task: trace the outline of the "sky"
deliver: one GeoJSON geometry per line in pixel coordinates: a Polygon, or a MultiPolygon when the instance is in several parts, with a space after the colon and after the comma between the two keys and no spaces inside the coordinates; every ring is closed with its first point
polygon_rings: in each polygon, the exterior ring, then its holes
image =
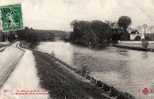
{"type": "Polygon", "coordinates": [[[0,6],[12,4],[21,3],[22,5],[22,9],[24,26],[27,26],[32,27],[38,29],[45,29],[64,30],[68,31],[71,30],[70,22],[73,20],[90,20],[88,21],[95,20],[101,20],[103,21],[108,20],[113,21],[117,21],[120,16],[127,16],[131,17],[132,21],[132,27],[144,24],[153,25],[154,25],[154,0],[0,0],[0,6]]]}

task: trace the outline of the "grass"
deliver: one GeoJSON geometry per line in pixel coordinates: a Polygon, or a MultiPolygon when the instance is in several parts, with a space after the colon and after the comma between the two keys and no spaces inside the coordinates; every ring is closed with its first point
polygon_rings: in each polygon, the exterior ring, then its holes
{"type": "Polygon", "coordinates": [[[63,65],[57,62],[47,54],[35,51],[33,51],[33,53],[35,57],[37,64],[38,74],[40,78],[40,83],[42,86],[44,88],[48,90],[50,95],[53,99],[89,99],[108,99],[104,97],[106,96],[101,95],[101,90],[92,85],[88,82],[86,82],[81,79],[78,78],[80,78],[79,75],[74,72],[71,72],[69,68],[62,66],[63,65]]]}

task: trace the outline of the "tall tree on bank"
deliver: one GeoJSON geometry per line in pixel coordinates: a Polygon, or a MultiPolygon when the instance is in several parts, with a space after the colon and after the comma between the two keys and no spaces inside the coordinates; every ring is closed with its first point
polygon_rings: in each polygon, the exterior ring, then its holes
{"type": "Polygon", "coordinates": [[[111,35],[110,36],[111,32],[111,29],[109,25],[109,24],[99,20],[93,20],[91,23],[91,28],[93,31],[97,36],[98,38],[99,36],[99,41],[97,42],[101,43],[105,41],[109,40],[111,35]]]}
{"type": "Polygon", "coordinates": [[[118,23],[117,21],[119,27],[121,31],[120,40],[130,40],[130,34],[128,32],[128,28],[129,26],[132,22],[130,17],[126,16],[122,16],[118,19],[118,23]]]}
{"type": "Polygon", "coordinates": [[[123,29],[125,33],[126,32],[127,33],[128,32],[127,29],[128,27],[132,22],[131,18],[127,16],[121,16],[118,21],[118,23],[119,27],[123,29]]]}
{"type": "Polygon", "coordinates": [[[86,35],[91,33],[90,22],[86,21],[80,21],[74,20],[73,22],[72,20],[71,26],[73,27],[73,31],[70,36],[70,40],[74,43],[81,44],[85,45],[85,39],[89,37],[89,38],[93,36],[88,35],[86,35]],[[85,35],[89,36],[85,38],[84,34],[85,35]]]}

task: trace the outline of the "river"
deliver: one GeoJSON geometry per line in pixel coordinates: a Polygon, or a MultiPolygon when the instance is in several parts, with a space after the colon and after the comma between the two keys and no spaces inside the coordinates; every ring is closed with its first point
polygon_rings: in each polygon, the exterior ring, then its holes
{"type": "Polygon", "coordinates": [[[101,80],[106,83],[117,88],[117,89],[128,92],[135,96],[138,99],[154,99],[154,53],[152,52],[147,52],[130,50],[113,47],[109,47],[103,50],[98,50],[100,51],[93,50],[86,48],[72,45],[72,44],[61,41],[58,41],[54,42],[41,42],[37,49],[51,54],[55,53],[55,56],[59,58],[75,68],[80,68],[83,66],[87,66],[89,71],[92,76],[99,80],[101,80]],[[149,88],[153,89],[153,93],[147,94],[149,95],[144,95],[142,91],[145,88],[149,88]]]}

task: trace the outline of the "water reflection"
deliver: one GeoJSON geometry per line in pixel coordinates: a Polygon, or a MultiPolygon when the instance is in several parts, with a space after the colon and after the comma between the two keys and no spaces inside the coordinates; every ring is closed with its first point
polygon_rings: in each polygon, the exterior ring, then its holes
{"type": "Polygon", "coordinates": [[[128,51],[125,49],[117,49],[117,52],[121,55],[130,57],[128,55],[128,51]]]}
{"type": "Polygon", "coordinates": [[[88,69],[89,67],[92,72],[91,75],[100,80],[102,80],[107,83],[114,86],[115,87],[128,92],[132,94],[138,98],[136,99],[154,99],[154,94],[149,96],[145,96],[141,91],[142,89],[146,87],[150,87],[153,82],[154,84],[154,76],[153,78],[154,72],[154,53],[150,52],[137,51],[131,50],[122,49],[113,47],[110,47],[106,49],[100,51],[96,51],[85,48],[74,46],[68,43],[62,42],[63,41],[59,41],[57,42],[47,42],[41,43],[41,45],[37,48],[40,50],[50,53],[53,51],[56,55],[56,56],[69,64],[78,68],[82,67],[84,65],[88,65],[88,69]]]}
{"type": "Polygon", "coordinates": [[[143,52],[142,55],[143,59],[147,59],[148,57],[148,52],[143,52]]]}

